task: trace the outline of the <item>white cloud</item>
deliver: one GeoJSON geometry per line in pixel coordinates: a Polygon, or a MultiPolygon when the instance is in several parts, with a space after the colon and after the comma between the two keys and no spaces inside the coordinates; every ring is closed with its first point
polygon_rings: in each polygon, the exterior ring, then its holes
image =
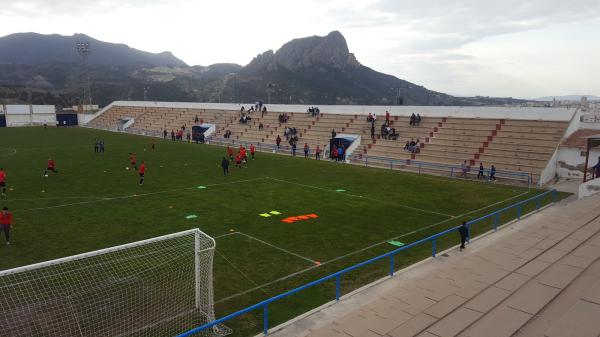
{"type": "Polygon", "coordinates": [[[600,87],[600,81],[596,75],[600,69],[597,43],[600,39],[600,2],[587,0],[558,1],[554,0],[506,0],[502,1],[478,0],[371,0],[287,1],[265,0],[246,1],[154,0],[19,0],[0,4],[0,35],[23,31],[68,34],[81,32],[105,41],[126,43],[133,47],[154,52],[169,50],[188,63],[205,65],[217,62],[247,63],[256,55],[268,49],[276,49],[292,38],[326,34],[332,30],[340,30],[348,41],[350,49],[364,65],[440,91],[455,93],[524,97],[588,92],[600,87]]]}

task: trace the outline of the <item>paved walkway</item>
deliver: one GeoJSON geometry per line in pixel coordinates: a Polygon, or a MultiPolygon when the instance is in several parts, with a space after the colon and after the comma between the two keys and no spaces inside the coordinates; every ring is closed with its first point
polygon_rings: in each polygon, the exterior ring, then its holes
{"type": "Polygon", "coordinates": [[[274,329],[273,336],[407,337],[411,336],[430,337],[468,336],[473,337],[534,336],[562,337],[571,336],[600,336],[600,195],[568,203],[563,202],[503,228],[497,232],[473,241],[463,253],[454,248],[442,256],[421,262],[378,284],[345,297],[338,303],[311,313],[280,329],[274,329]]]}

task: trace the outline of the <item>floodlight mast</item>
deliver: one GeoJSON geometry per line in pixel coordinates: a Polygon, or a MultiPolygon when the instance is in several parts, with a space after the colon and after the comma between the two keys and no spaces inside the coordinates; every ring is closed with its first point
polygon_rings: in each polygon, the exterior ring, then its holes
{"type": "Polygon", "coordinates": [[[87,59],[91,51],[89,42],[81,41],[77,41],[76,46],[77,51],[81,58],[84,69],[86,81],[83,92],[83,99],[82,101],[83,105],[92,105],[92,99],[90,79],[89,75],[87,59]]]}

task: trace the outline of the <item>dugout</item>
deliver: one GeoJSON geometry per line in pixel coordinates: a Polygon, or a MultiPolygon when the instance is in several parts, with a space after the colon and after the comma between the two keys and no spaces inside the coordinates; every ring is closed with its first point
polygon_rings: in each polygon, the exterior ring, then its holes
{"type": "Polygon", "coordinates": [[[57,113],[56,116],[57,126],[77,126],[78,124],[78,118],[77,114],[71,113],[57,113]]]}
{"type": "Polygon", "coordinates": [[[204,143],[205,139],[205,132],[210,128],[207,126],[193,126],[192,129],[192,139],[195,143],[196,142],[204,143]]]}
{"type": "Polygon", "coordinates": [[[332,151],[335,144],[335,148],[339,148],[341,146],[343,146],[347,154],[347,150],[351,145],[354,141],[354,139],[349,137],[339,136],[334,138],[330,139],[330,144],[329,148],[330,158],[332,158],[332,151]]]}
{"type": "Polygon", "coordinates": [[[0,127],[6,127],[6,119],[5,115],[1,114],[3,115],[0,115],[0,127]]]}

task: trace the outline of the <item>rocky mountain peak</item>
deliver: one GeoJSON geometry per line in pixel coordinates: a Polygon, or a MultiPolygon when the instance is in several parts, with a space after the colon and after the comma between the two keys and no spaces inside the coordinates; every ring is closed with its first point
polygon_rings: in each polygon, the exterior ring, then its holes
{"type": "Polygon", "coordinates": [[[272,71],[280,67],[291,70],[324,65],[336,68],[343,69],[347,67],[359,67],[360,64],[352,53],[350,53],[345,39],[339,31],[334,31],[325,36],[313,36],[291,40],[274,53],[272,51],[268,51],[256,57],[249,65],[253,68],[257,68],[272,71]]]}

